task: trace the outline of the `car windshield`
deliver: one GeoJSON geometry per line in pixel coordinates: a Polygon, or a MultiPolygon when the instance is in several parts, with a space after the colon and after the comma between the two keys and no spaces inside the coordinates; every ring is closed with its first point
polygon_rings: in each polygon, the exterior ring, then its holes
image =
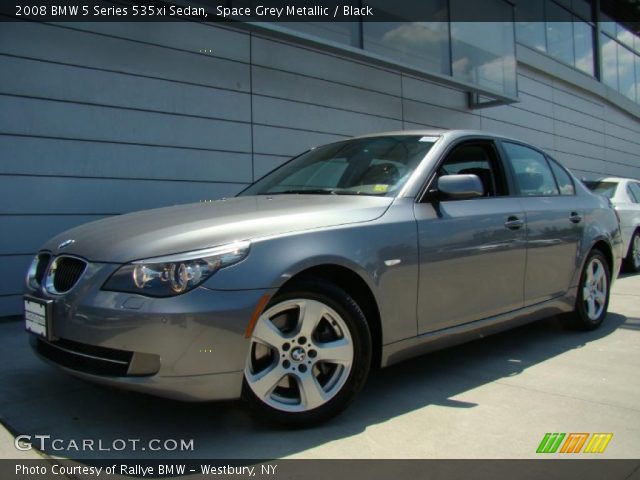
{"type": "Polygon", "coordinates": [[[397,135],[354,139],[322,146],[309,151],[293,159],[265,176],[243,191],[240,195],[315,194],[370,195],[381,196],[394,196],[406,182],[412,173],[439,137],[414,135],[397,135]]]}
{"type": "Polygon", "coordinates": [[[611,199],[615,196],[615,192],[618,185],[618,182],[604,181],[588,181],[584,184],[596,194],[604,196],[611,199]]]}

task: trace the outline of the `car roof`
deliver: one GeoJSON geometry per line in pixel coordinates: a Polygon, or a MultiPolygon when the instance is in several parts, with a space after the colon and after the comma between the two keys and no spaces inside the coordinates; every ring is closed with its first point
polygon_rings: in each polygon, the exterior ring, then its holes
{"type": "MultiPolygon", "coordinates": [[[[540,148],[516,138],[488,131],[469,129],[442,129],[434,128],[432,129],[416,129],[391,131],[367,134],[353,137],[357,139],[364,138],[370,138],[388,136],[410,135],[433,136],[445,136],[450,140],[471,136],[496,138],[496,139],[512,141],[529,145],[539,150],[544,150],[540,148]]],[[[615,182],[619,183],[628,181],[639,182],[640,180],[632,178],[618,177],[606,177],[593,180],[585,180],[583,181],[615,182]]]]}
{"type": "MultiPolygon", "coordinates": [[[[518,139],[487,131],[468,129],[413,129],[409,130],[401,130],[367,134],[354,137],[355,138],[366,138],[386,136],[412,135],[433,136],[446,136],[450,139],[452,139],[469,136],[488,137],[513,141],[523,143],[528,143],[518,139]]],[[[535,145],[531,145],[535,148],[535,145]]]]}

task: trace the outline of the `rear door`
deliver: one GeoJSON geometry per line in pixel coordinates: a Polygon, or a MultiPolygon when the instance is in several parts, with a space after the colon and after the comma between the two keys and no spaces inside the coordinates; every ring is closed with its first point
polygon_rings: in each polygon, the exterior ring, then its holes
{"type": "Polygon", "coordinates": [[[526,145],[508,141],[501,141],[502,150],[512,174],[517,192],[526,216],[527,252],[524,297],[525,305],[530,305],[563,295],[569,288],[576,269],[580,244],[583,234],[584,217],[585,213],[579,198],[575,194],[575,187],[572,179],[564,168],[538,150],[526,145]]]}
{"type": "Polygon", "coordinates": [[[494,141],[477,139],[457,144],[445,156],[436,173],[437,176],[456,174],[476,174],[484,185],[485,196],[467,200],[436,200],[428,196],[414,205],[418,229],[420,266],[418,300],[418,329],[420,334],[474,321],[521,308],[523,304],[523,294],[525,259],[525,243],[524,212],[516,198],[509,197],[505,174],[494,141]]]}

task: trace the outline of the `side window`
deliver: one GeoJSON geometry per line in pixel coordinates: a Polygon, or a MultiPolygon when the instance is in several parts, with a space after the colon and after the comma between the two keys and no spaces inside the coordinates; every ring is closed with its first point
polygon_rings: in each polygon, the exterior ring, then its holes
{"type": "Polygon", "coordinates": [[[515,174],[517,186],[521,195],[526,196],[540,196],[557,195],[559,194],[555,179],[544,155],[537,151],[525,146],[508,142],[503,142],[502,144],[515,174]]]}
{"type": "Polygon", "coordinates": [[[456,147],[446,158],[439,168],[437,173],[438,177],[456,174],[474,174],[478,176],[483,186],[486,197],[494,196],[505,195],[504,183],[498,165],[498,161],[493,148],[490,144],[473,143],[472,144],[464,144],[456,147]]]}
{"type": "Polygon", "coordinates": [[[632,182],[628,184],[628,188],[630,195],[631,198],[634,203],[640,203],[640,184],[632,182]]]}
{"type": "Polygon", "coordinates": [[[548,160],[556,180],[558,186],[560,190],[561,195],[575,195],[575,189],[574,184],[570,176],[565,169],[552,159],[549,158],[548,160]]]}

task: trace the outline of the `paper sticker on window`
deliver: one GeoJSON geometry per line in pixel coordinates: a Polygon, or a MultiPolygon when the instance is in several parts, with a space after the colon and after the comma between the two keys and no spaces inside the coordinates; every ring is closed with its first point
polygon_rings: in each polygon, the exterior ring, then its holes
{"type": "Polygon", "coordinates": [[[435,142],[438,138],[439,137],[431,136],[424,136],[419,139],[419,142],[431,142],[431,143],[435,142]]]}
{"type": "Polygon", "coordinates": [[[375,193],[376,192],[383,193],[388,191],[389,187],[389,185],[385,184],[376,184],[373,189],[375,193]]]}

